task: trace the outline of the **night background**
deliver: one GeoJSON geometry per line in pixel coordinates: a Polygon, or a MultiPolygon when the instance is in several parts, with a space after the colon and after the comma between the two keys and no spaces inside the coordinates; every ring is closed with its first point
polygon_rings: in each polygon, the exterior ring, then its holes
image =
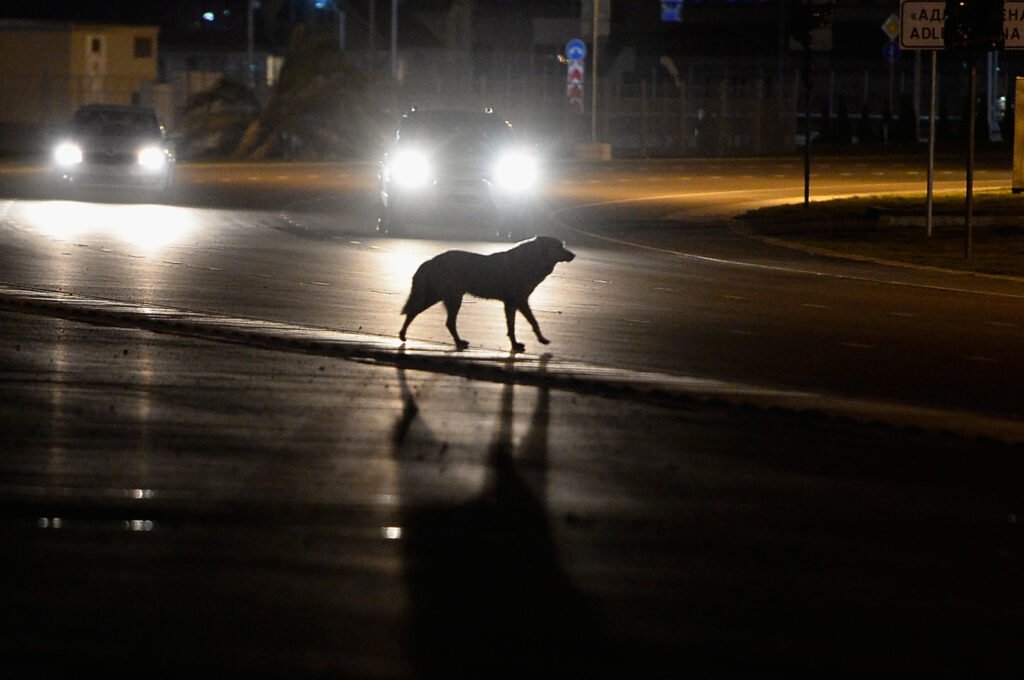
{"type": "Polygon", "coordinates": [[[595,42],[592,3],[579,0],[41,0],[0,9],[0,597],[0,676],[7,679],[93,676],[355,678],[638,678],[883,674],[1018,677],[1024,648],[1024,149],[1014,102],[1024,95],[1020,50],[968,31],[972,45],[900,46],[899,29],[918,21],[934,37],[945,25],[935,3],[899,27],[896,0],[803,3],[777,0],[602,0],[595,42]]]}

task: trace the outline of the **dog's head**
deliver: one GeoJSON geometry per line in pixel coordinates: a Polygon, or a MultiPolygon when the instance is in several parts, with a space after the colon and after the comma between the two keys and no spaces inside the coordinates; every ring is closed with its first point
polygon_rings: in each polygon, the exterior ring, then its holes
{"type": "Polygon", "coordinates": [[[575,254],[567,249],[561,240],[547,236],[538,236],[533,239],[535,246],[542,252],[545,259],[553,263],[562,262],[570,262],[575,258],[575,254]]]}

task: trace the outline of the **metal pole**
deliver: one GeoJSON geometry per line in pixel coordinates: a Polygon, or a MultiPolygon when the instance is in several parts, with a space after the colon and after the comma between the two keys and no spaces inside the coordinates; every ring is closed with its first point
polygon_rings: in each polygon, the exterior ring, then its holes
{"type": "Polygon", "coordinates": [[[592,70],[591,135],[591,143],[597,143],[597,111],[598,79],[598,52],[600,0],[594,0],[592,28],[592,70]]]}
{"type": "Polygon", "coordinates": [[[914,54],[913,88],[914,134],[913,142],[917,142],[920,138],[920,117],[919,115],[922,110],[921,103],[921,60],[922,55],[920,50],[916,50],[914,54]]]}
{"type": "Polygon", "coordinates": [[[997,129],[995,116],[996,108],[995,85],[995,52],[989,52],[986,56],[986,119],[984,131],[986,140],[991,141],[996,138],[993,135],[993,131],[997,129]]]}
{"type": "Polygon", "coordinates": [[[369,28],[368,35],[368,49],[369,55],[368,62],[369,70],[374,71],[376,63],[375,56],[376,9],[376,0],[369,0],[368,17],[368,24],[369,28]]]}
{"type": "Polygon", "coordinates": [[[937,85],[937,51],[933,50],[931,54],[931,83],[929,125],[929,145],[927,179],[927,206],[926,219],[927,235],[930,239],[933,234],[933,204],[935,149],[936,115],[937,85]]]}
{"type": "Polygon", "coordinates": [[[247,35],[246,68],[246,79],[247,85],[251,88],[255,88],[254,57],[254,20],[255,4],[256,0],[248,0],[247,7],[247,35]]]}
{"type": "Polygon", "coordinates": [[[785,59],[787,48],[786,17],[786,11],[787,3],[780,0],[779,5],[778,44],[778,51],[777,98],[780,103],[785,99],[785,76],[786,72],[785,59]]]}
{"type": "Polygon", "coordinates": [[[812,84],[811,77],[811,51],[808,44],[804,49],[804,64],[803,68],[804,88],[804,123],[805,139],[804,162],[804,206],[809,207],[810,183],[811,147],[811,113],[810,109],[812,84]]]}
{"type": "Polygon", "coordinates": [[[967,132],[967,160],[965,214],[965,240],[964,253],[965,259],[970,259],[972,255],[972,203],[975,143],[976,110],[977,70],[976,55],[972,52],[970,56],[971,61],[969,83],[969,122],[967,132]]]}
{"type": "Polygon", "coordinates": [[[344,51],[345,47],[346,19],[345,11],[335,2],[335,10],[338,16],[338,22],[339,40],[338,45],[340,51],[344,51]]]}
{"type": "Polygon", "coordinates": [[[390,57],[390,71],[392,80],[397,79],[397,52],[398,30],[398,0],[392,0],[391,14],[390,57]]]}

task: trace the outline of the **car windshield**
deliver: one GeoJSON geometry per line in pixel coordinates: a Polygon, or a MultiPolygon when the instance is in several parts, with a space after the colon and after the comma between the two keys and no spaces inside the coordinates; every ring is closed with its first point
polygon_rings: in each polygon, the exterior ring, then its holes
{"type": "Polygon", "coordinates": [[[72,121],[74,131],[112,135],[135,134],[159,134],[159,127],[155,115],[151,111],[140,110],[94,109],[83,109],[76,112],[72,121]]]}
{"type": "Polygon", "coordinates": [[[490,114],[466,115],[430,115],[418,114],[404,119],[397,134],[398,141],[402,143],[413,142],[413,143],[456,144],[462,147],[491,146],[509,141],[512,135],[512,129],[505,120],[490,114]]]}

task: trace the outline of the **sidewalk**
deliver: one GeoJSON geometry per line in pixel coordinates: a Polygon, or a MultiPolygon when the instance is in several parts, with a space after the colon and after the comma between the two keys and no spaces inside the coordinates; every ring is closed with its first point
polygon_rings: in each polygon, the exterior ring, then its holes
{"type": "Polygon", "coordinates": [[[1024,280],[1024,224],[1021,220],[1024,198],[1006,191],[980,192],[975,196],[969,241],[964,208],[964,195],[942,195],[935,198],[931,236],[926,230],[925,198],[863,197],[811,203],[806,209],[802,204],[756,210],[738,217],[755,234],[777,245],[786,245],[834,257],[850,257],[888,264],[928,267],[1024,280]]]}

